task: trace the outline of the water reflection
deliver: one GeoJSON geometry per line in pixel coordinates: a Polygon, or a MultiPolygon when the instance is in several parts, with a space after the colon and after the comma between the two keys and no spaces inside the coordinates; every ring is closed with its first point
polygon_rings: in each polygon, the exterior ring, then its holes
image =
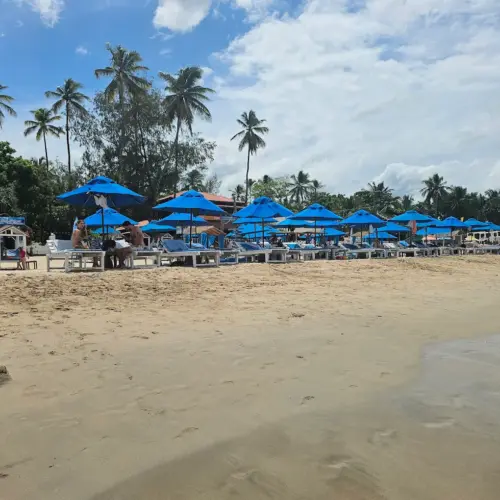
{"type": "Polygon", "coordinates": [[[320,413],[300,414],[276,425],[257,430],[248,436],[216,445],[176,461],[167,463],[129,480],[98,496],[94,500],[161,499],[208,499],[221,500],[237,498],[248,500],[262,499],[361,500],[497,500],[500,489],[500,448],[499,444],[500,392],[500,336],[473,341],[458,341],[429,346],[423,353],[420,375],[415,382],[383,396],[377,395],[364,405],[353,408],[338,408],[332,400],[332,410],[320,413]]]}

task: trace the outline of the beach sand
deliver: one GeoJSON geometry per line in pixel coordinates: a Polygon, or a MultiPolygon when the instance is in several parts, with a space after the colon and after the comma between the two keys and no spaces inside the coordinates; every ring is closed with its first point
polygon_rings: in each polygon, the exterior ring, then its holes
{"type": "Polygon", "coordinates": [[[32,272],[0,272],[0,365],[6,365],[12,379],[0,384],[0,499],[5,500],[268,499],[315,500],[497,500],[500,487],[500,421],[498,417],[500,370],[500,261],[498,257],[476,257],[378,261],[316,262],[278,266],[257,264],[213,269],[164,269],[83,274],[32,272]]]}

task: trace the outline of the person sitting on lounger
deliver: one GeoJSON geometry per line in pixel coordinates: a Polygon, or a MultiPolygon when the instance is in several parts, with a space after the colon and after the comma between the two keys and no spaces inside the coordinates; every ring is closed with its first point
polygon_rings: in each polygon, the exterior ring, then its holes
{"type": "Polygon", "coordinates": [[[124,221],[123,226],[128,233],[128,238],[126,238],[129,242],[133,248],[144,248],[144,236],[142,230],[137,226],[131,224],[130,221],[124,221]]]}
{"type": "Polygon", "coordinates": [[[71,240],[72,242],[72,247],[76,249],[87,249],[88,245],[85,240],[87,237],[86,225],[84,220],[80,218],[77,222],[77,227],[73,232],[71,240]]]}

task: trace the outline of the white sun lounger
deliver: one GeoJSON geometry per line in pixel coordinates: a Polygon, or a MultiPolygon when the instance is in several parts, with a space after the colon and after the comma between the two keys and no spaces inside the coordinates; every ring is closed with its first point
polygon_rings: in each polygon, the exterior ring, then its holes
{"type": "Polygon", "coordinates": [[[66,272],[77,271],[104,271],[104,263],[105,252],[101,250],[73,249],[71,240],[47,240],[47,246],[48,252],[46,256],[47,262],[47,271],[50,272],[53,268],[51,262],[59,260],[64,262],[64,269],[66,272]],[[97,259],[99,265],[94,268],[94,259],[97,259]],[[86,267],[87,262],[92,262],[92,267],[86,267]]]}

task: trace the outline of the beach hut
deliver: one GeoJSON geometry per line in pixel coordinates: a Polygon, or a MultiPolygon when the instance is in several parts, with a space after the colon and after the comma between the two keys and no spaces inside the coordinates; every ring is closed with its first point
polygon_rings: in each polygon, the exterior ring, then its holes
{"type": "Polygon", "coordinates": [[[23,231],[20,227],[9,225],[0,227],[0,261],[11,261],[19,260],[19,248],[26,248],[27,244],[27,233],[23,231]]]}

